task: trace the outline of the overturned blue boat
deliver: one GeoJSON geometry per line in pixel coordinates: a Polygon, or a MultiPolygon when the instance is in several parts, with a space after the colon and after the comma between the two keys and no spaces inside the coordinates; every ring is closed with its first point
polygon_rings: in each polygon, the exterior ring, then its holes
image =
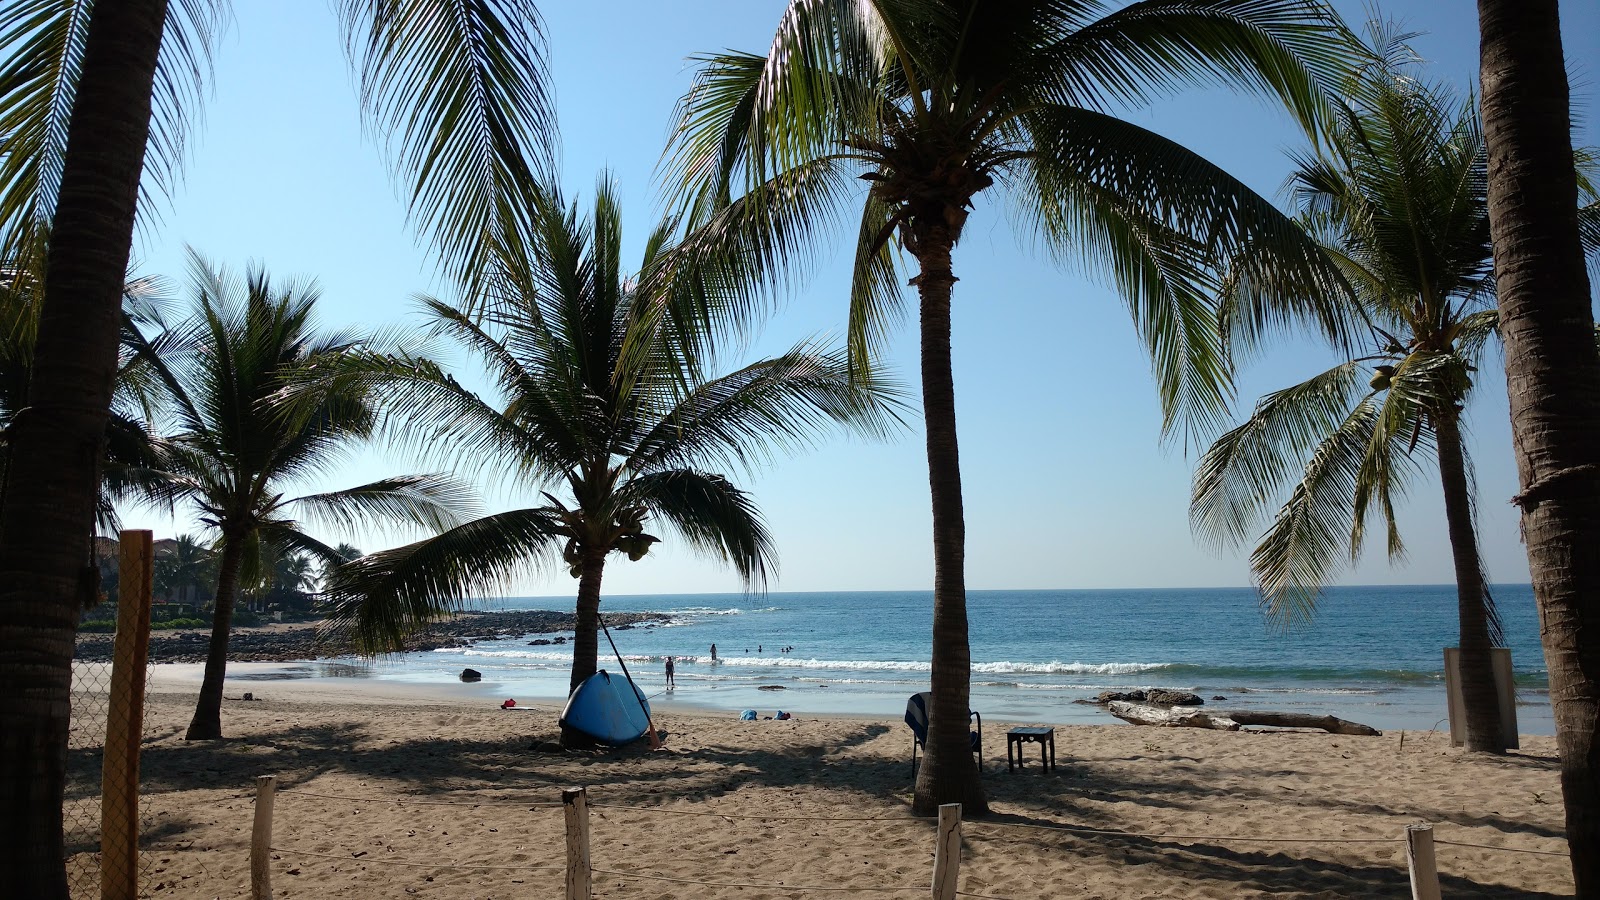
{"type": "Polygon", "coordinates": [[[603,669],[587,679],[571,694],[559,721],[561,726],[575,729],[603,743],[615,746],[626,744],[644,736],[649,729],[648,701],[642,691],[627,678],[613,676],[603,669]]]}

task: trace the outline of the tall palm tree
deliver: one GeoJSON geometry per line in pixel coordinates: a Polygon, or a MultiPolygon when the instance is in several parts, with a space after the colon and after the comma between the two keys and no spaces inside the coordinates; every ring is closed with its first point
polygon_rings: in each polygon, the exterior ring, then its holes
{"type": "Polygon", "coordinates": [[[1477,543],[1470,465],[1460,422],[1484,345],[1496,326],[1486,190],[1486,155],[1474,103],[1424,81],[1404,35],[1378,31],[1373,61],[1354,71],[1328,141],[1299,157],[1290,182],[1301,222],[1342,272],[1369,330],[1368,353],[1260,400],[1249,420],[1221,436],[1203,456],[1195,474],[1191,511],[1196,532],[1222,545],[1250,540],[1271,505],[1288,493],[1250,558],[1268,616],[1285,626],[1310,617],[1326,581],[1344,558],[1359,556],[1369,517],[1381,515],[1391,560],[1404,554],[1393,506],[1416,469],[1413,450],[1431,448],[1440,476],[1458,594],[1462,684],[1469,750],[1504,752],[1490,648],[1500,642],[1499,624],[1477,543]]]}
{"type": "MultiPolygon", "coordinates": [[[[474,394],[437,366],[422,360],[373,358],[349,370],[356,379],[379,385],[407,434],[500,469],[522,482],[549,488],[544,505],[495,514],[409,546],[375,553],[335,571],[324,593],[335,623],[349,628],[361,649],[390,649],[410,630],[506,582],[521,570],[559,558],[578,583],[571,688],[596,672],[602,579],[612,553],[639,561],[660,538],[644,530],[653,517],[692,548],[732,566],[749,588],[762,589],[775,559],[771,537],[751,496],[716,470],[726,466],[748,467],[781,446],[811,443],[833,423],[876,436],[897,422],[895,388],[880,376],[869,389],[852,385],[843,352],[827,352],[808,343],[716,378],[704,377],[701,366],[712,363],[710,332],[673,321],[670,301],[700,286],[677,281],[672,220],[651,232],[638,273],[627,276],[620,259],[622,221],[613,186],[602,178],[588,217],[565,205],[556,188],[544,189],[533,213],[532,242],[523,254],[514,247],[496,261],[501,287],[482,324],[440,301],[426,302],[435,330],[481,358],[501,396],[497,402],[474,394]]],[[[583,740],[575,731],[564,742],[583,740]]]]}
{"type": "Polygon", "coordinates": [[[253,271],[242,281],[195,258],[196,315],[189,349],[159,363],[177,428],[165,451],[165,499],[192,506],[214,535],[218,562],[212,632],[203,682],[187,740],[221,738],[220,710],[232,616],[240,584],[259,582],[263,554],[304,553],[329,562],[338,558],[336,550],[304,532],[302,518],[342,527],[401,522],[441,531],[459,524],[458,514],[467,504],[465,491],[452,479],[434,475],[398,476],[339,491],[286,497],[295,482],[321,475],[342,461],[351,444],[371,437],[378,419],[372,395],[355,384],[289,398],[285,390],[308,369],[336,367],[341,356],[363,347],[364,339],[356,334],[318,332],[312,319],[318,292],[308,285],[275,290],[265,272],[253,271]]]}
{"type": "MultiPolygon", "coordinates": [[[[1277,276],[1314,286],[1318,261],[1306,241],[1271,204],[1191,151],[1106,112],[1202,82],[1223,83],[1276,95],[1309,125],[1323,108],[1322,90],[1350,54],[1335,18],[1307,0],[1145,0],[1116,10],[1097,0],[984,4],[974,0],[792,0],[766,56],[736,53],[708,56],[679,109],[668,173],[680,200],[703,228],[707,255],[732,245],[752,281],[771,281],[832,216],[855,204],[859,222],[850,310],[849,348],[854,366],[876,353],[900,298],[897,246],[915,259],[920,311],[921,372],[932,507],[935,569],[930,730],[913,809],[929,815],[943,802],[963,802],[970,815],[987,808],[966,740],[970,664],[963,566],[965,540],[950,352],[950,310],[956,278],[951,261],[975,197],[996,186],[1007,188],[1023,218],[1058,255],[1079,254],[1105,266],[1128,302],[1154,362],[1168,423],[1210,420],[1228,395],[1227,369],[1210,302],[1224,250],[1245,242],[1285,259],[1277,276]]],[[[1261,327],[1276,315],[1264,307],[1244,320],[1261,327]]]]}
{"type": "MultiPolygon", "coordinates": [[[[222,0],[8,0],[0,7],[0,219],[5,247],[42,247],[35,229],[49,223],[46,297],[29,408],[36,424],[14,435],[8,501],[0,522],[0,808],[15,811],[0,820],[0,865],[24,895],[57,900],[67,895],[59,810],[64,788],[72,641],[95,503],[95,468],[110,401],[111,374],[115,367],[121,281],[128,261],[147,147],[157,162],[151,181],[169,182],[181,150],[182,125],[197,96],[222,0]]],[[[480,266],[483,241],[507,222],[497,212],[544,157],[554,131],[552,107],[544,88],[543,46],[534,0],[341,0],[337,5],[371,122],[391,150],[418,223],[443,252],[446,271],[469,283],[480,266]]]]}
{"type": "Polygon", "coordinates": [[[1570,853],[1578,897],[1600,897],[1600,749],[1594,724],[1600,720],[1600,553],[1600,394],[1600,357],[1588,333],[1595,320],[1574,208],[1578,190],[1565,163],[1571,152],[1571,107],[1556,0],[1478,0],[1483,122],[1488,152],[1488,201],[1513,433],[1520,483],[1521,532],[1528,551],[1556,723],[1570,853]]]}

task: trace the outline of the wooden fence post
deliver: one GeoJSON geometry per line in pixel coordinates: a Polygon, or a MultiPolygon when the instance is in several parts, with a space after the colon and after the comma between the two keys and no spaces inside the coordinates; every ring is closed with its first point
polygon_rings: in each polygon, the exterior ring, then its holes
{"type": "Polygon", "coordinates": [[[589,828],[586,788],[563,788],[562,795],[566,832],[566,900],[592,900],[589,828]]]}
{"type": "Polygon", "coordinates": [[[935,865],[932,883],[932,900],[955,900],[958,885],[961,851],[961,803],[942,804],[939,809],[935,855],[935,865]]]}
{"type": "Polygon", "coordinates": [[[271,880],[271,851],[274,801],[275,795],[275,775],[257,776],[257,791],[251,843],[250,862],[252,900],[271,900],[272,895],[271,880]]]}
{"type": "Polygon", "coordinates": [[[153,571],[152,531],[130,530],[120,533],[118,607],[102,769],[101,842],[101,900],[136,900],[139,893],[139,774],[153,571]]]}
{"type": "Polygon", "coordinates": [[[1413,900],[1441,900],[1441,895],[1435,856],[1432,824],[1415,824],[1406,827],[1407,859],[1413,900]]]}

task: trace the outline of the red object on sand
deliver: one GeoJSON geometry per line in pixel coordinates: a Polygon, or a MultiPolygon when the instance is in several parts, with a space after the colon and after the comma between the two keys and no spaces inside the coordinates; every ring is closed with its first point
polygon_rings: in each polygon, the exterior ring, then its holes
{"type": "Polygon", "coordinates": [[[501,708],[506,709],[514,708],[516,705],[516,701],[513,699],[508,699],[502,703],[501,708]]]}

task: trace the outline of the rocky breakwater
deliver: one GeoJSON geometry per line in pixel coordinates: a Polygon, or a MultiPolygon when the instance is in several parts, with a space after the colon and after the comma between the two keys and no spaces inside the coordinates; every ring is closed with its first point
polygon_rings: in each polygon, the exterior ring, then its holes
{"type": "MultiPolygon", "coordinates": [[[[467,612],[435,623],[407,639],[404,649],[408,653],[469,646],[477,640],[520,637],[572,630],[576,626],[574,613],[551,611],[504,611],[500,612],[467,612]]],[[[228,659],[235,662],[274,662],[307,660],[350,655],[355,651],[349,639],[321,628],[317,623],[236,628],[230,637],[228,659]]],[[[203,630],[152,631],[148,658],[153,662],[205,662],[208,651],[209,631],[203,630]]],[[[76,658],[81,661],[108,661],[112,658],[113,635],[87,633],[78,635],[76,658]]],[[[606,624],[614,629],[669,622],[671,618],[651,613],[607,612],[606,624]]]]}

